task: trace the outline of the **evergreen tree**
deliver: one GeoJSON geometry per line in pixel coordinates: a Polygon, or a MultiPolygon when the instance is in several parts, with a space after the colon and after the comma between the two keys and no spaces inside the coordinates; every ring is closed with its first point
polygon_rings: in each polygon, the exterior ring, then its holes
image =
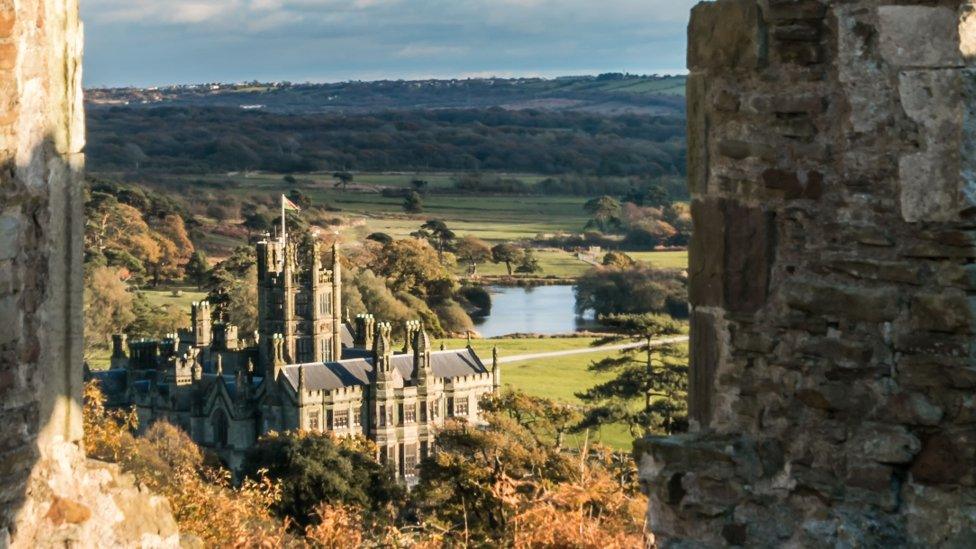
{"type": "Polygon", "coordinates": [[[186,279],[194,284],[200,289],[208,282],[210,274],[210,266],[204,251],[196,250],[190,258],[185,270],[186,274],[186,279]]]}
{"type": "Polygon", "coordinates": [[[623,350],[618,357],[609,357],[592,363],[589,369],[594,372],[615,374],[613,378],[575,395],[590,406],[578,429],[623,422],[628,425],[632,435],[636,437],[653,433],[670,434],[685,430],[687,425],[687,406],[686,402],[688,378],[687,352],[681,345],[666,343],[654,343],[656,339],[682,334],[681,325],[668,317],[649,314],[639,315],[613,315],[601,318],[602,322],[619,330],[622,335],[601,339],[597,344],[628,341],[643,342],[640,346],[623,350]]]}

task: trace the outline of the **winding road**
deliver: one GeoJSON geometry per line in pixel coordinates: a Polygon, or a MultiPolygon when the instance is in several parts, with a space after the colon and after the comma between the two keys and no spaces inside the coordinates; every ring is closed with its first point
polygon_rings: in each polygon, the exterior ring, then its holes
{"type": "MultiPolygon", "coordinates": [[[[519,362],[530,360],[544,359],[565,356],[611,351],[623,350],[635,348],[643,346],[645,342],[630,343],[565,350],[510,356],[499,356],[499,364],[519,362]]],[[[689,340],[688,336],[676,336],[674,337],[657,339],[652,341],[652,346],[657,346],[669,344],[686,342],[689,340]]]]}

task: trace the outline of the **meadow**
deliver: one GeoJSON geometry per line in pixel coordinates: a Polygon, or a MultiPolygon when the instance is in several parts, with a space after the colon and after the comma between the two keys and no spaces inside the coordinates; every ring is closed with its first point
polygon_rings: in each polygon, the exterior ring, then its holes
{"type": "MultiPolygon", "coordinates": [[[[503,195],[438,194],[437,190],[451,187],[457,174],[451,173],[357,173],[349,189],[336,189],[331,173],[298,175],[294,183],[285,182],[281,175],[261,173],[200,176],[201,188],[214,187],[223,184],[228,187],[214,192],[213,200],[227,195],[240,199],[274,200],[294,187],[299,189],[309,197],[314,205],[328,205],[336,210],[325,215],[341,220],[341,237],[348,242],[358,242],[375,232],[386,233],[395,238],[406,238],[429,219],[442,219],[459,237],[473,235],[492,244],[533,239],[541,235],[582,232],[588,218],[583,209],[585,197],[536,195],[519,196],[503,195]],[[401,198],[382,196],[382,188],[408,188],[414,178],[427,181],[432,192],[424,198],[424,212],[417,214],[403,213],[401,198]]],[[[571,253],[557,248],[546,248],[535,251],[542,270],[537,276],[565,279],[577,278],[592,267],[571,253]]],[[[657,268],[682,269],[687,267],[687,251],[647,251],[627,253],[634,258],[657,268]]],[[[204,230],[206,245],[212,258],[220,259],[242,242],[210,230],[204,230]]],[[[504,264],[485,263],[478,266],[478,275],[492,277],[508,275],[504,264]]],[[[539,174],[502,174],[533,184],[544,178],[539,174]]],[[[457,274],[464,274],[467,266],[458,266],[457,274]]],[[[168,184],[165,178],[160,185],[164,187],[168,184]]],[[[216,221],[204,219],[204,223],[216,221]]]]}

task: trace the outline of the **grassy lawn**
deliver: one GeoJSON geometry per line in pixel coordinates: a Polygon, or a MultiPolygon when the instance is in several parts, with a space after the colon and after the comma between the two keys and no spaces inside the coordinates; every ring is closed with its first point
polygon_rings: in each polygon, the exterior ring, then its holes
{"type": "MultiPolygon", "coordinates": [[[[613,377],[611,375],[592,373],[587,368],[593,361],[617,355],[617,351],[611,351],[510,363],[502,365],[502,380],[505,387],[520,390],[529,394],[572,404],[583,404],[574,394],[613,377]]],[[[472,345],[484,362],[490,361],[492,346],[498,346],[500,356],[525,354],[581,348],[589,346],[596,339],[590,338],[534,338],[530,339],[474,339],[472,345]]],[[[590,442],[599,442],[621,450],[630,450],[633,439],[625,425],[610,425],[590,434],[590,442]]],[[[443,340],[447,348],[463,347],[466,341],[458,339],[443,340]]],[[[583,435],[568,437],[568,444],[582,445],[583,435]]]]}
{"type": "Polygon", "coordinates": [[[643,262],[660,269],[681,269],[683,270],[688,268],[688,253],[685,249],[678,251],[660,251],[638,252],[626,252],[629,256],[638,261],[643,262]]]}
{"type": "Polygon", "coordinates": [[[189,312],[192,302],[201,301],[206,298],[206,292],[200,291],[195,287],[175,287],[155,290],[143,290],[139,292],[146,296],[149,302],[156,307],[161,307],[169,305],[175,305],[182,310],[189,312]]]}

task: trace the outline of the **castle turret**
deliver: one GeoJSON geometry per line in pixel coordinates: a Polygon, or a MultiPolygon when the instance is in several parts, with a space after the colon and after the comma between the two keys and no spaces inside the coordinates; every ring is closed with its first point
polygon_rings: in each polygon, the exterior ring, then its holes
{"type": "Polygon", "coordinates": [[[493,390],[497,393],[501,387],[501,370],[500,366],[497,346],[492,348],[492,370],[491,370],[493,382],[493,390]]]}
{"type": "Polygon", "coordinates": [[[215,350],[222,350],[227,351],[236,350],[240,347],[240,343],[238,335],[238,327],[232,324],[220,323],[213,324],[213,346],[215,350]]]}
{"type": "Polygon", "coordinates": [[[376,324],[373,345],[373,356],[378,378],[383,374],[392,373],[392,368],[393,347],[392,338],[392,325],[386,322],[381,322],[376,324]]]}
{"type": "Polygon", "coordinates": [[[112,341],[113,349],[111,357],[111,369],[119,369],[127,367],[128,363],[128,356],[125,349],[127,340],[127,336],[124,334],[116,334],[112,336],[112,341]]]}
{"type": "Polygon", "coordinates": [[[212,325],[210,304],[205,300],[200,302],[193,302],[191,306],[191,320],[195,346],[200,347],[210,346],[212,339],[212,325]]]}
{"type": "Polygon", "coordinates": [[[332,319],[331,354],[331,360],[336,361],[341,360],[342,356],[342,341],[341,336],[342,320],[342,296],[341,265],[338,236],[332,245],[332,277],[331,300],[332,308],[331,315],[332,319]]]}
{"type": "Polygon", "coordinates": [[[420,383],[425,383],[428,379],[432,377],[431,358],[431,343],[425,331],[422,326],[413,333],[413,341],[411,345],[414,355],[414,378],[420,383]]]}

